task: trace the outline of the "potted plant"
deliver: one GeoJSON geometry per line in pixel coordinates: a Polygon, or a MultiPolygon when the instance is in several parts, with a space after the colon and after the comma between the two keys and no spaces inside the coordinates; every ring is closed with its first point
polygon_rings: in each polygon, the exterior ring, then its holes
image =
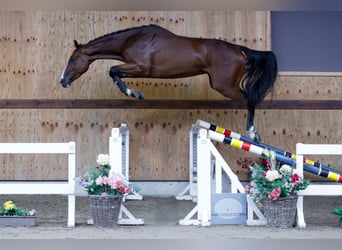
{"type": "Polygon", "coordinates": [[[296,213],[297,192],[305,189],[310,184],[309,180],[300,177],[292,167],[286,164],[282,164],[276,161],[276,153],[273,151],[266,151],[267,158],[262,158],[260,162],[256,162],[250,166],[250,171],[251,171],[249,184],[245,187],[246,191],[261,209],[266,217],[268,225],[284,227],[293,226],[296,213]]]}
{"type": "Polygon", "coordinates": [[[78,178],[76,179],[77,183],[85,188],[90,198],[90,204],[94,225],[104,227],[108,227],[116,225],[117,223],[123,197],[131,192],[132,188],[127,179],[120,173],[110,173],[111,166],[109,165],[110,159],[109,155],[99,153],[97,161],[98,166],[94,168],[88,168],[84,179],[78,178]]]}
{"type": "Polygon", "coordinates": [[[34,226],[36,223],[36,212],[34,209],[30,210],[24,209],[18,206],[12,201],[8,201],[4,202],[2,207],[0,209],[0,226],[4,227],[5,226],[11,226],[15,227],[22,226],[34,226]]]}

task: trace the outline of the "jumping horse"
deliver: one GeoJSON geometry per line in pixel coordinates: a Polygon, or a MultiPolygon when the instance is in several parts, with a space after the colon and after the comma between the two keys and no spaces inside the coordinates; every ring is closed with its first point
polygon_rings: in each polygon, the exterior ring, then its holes
{"type": "Polygon", "coordinates": [[[103,59],[121,60],[123,64],[110,67],[109,74],[123,94],[140,99],[144,98],[142,93],[127,86],[121,78],[162,78],[172,79],[206,74],[209,76],[210,86],[224,96],[238,102],[244,102],[248,111],[246,129],[249,136],[256,141],[261,141],[260,136],[256,131],[254,125],[254,117],[256,105],[262,101],[267,93],[272,90],[277,76],[277,62],[273,51],[258,51],[242,46],[216,39],[208,39],[179,36],[157,25],[147,25],[118,31],[98,37],[85,44],[80,44],[74,39],[75,48],[61,77],[61,85],[66,88],[71,86],[71,83],[88,70],[90,64],[96,60],[103,59]]]}

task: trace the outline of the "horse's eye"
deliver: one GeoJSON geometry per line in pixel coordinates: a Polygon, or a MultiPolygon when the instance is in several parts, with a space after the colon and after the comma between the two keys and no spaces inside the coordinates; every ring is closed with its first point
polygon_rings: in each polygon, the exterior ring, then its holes
{"type": "Polygon", "coordinates": [[[74,63],[75,62],[75,58],[70,58],[69,61],[69,63],[74,63]]]}

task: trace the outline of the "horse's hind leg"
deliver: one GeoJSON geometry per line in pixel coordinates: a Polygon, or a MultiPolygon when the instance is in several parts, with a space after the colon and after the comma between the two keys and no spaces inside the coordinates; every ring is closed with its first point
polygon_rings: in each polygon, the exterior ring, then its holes
{"type": "Polygon", "coordinates": [[[254,121],[255,107],[248,107],[247,120],[247,122],[246,129],[249,136],[251,138],[256,142],[260,142],[261,141],[261,137],[259,133],[255,130],[254,121]]]}
{"type": "Polygon", "coordinates": [[[248,109],[246,125],[246,130],[250,138],[257,142],[261,141],[261,138],[259,134],[255,129],[254,122],[255,106],[249,105],[247,100],[241,91],[239,84],[241,80],[241,75],[243,75],[244,65],[242,64],[239,69],[238,65],[234,67],[230,66],[229,70],[226,69],[223,74],[219,67],[212,68],[209,75],[211,87],[223,95],[235,101],[239,102],[243,102],[247,105],[248,109]]]}
{"type": "Polygon", "coordinates": [[[125,73],[120,70],[119,66],[114,66],[110,68],[109,74],[120,90],[123,93],[128,96],[130,96],[139,99],[144,99],[144,95],[141,92],[128,87],[125,82],[120,78],[124,77],[128,77],[132,76],[128,73],[125,73]]]}

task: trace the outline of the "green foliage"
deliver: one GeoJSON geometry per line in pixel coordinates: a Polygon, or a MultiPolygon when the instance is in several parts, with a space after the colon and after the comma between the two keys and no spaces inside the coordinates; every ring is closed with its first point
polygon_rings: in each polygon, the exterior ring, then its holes
{"type": "Polygon", "coordinates": [[[342,218],[342,207],[338,207],[340,208],[336,208],[332,211],[332,215],[333,214],[337,215],[337,217],[340,221],[342,218]]]}

